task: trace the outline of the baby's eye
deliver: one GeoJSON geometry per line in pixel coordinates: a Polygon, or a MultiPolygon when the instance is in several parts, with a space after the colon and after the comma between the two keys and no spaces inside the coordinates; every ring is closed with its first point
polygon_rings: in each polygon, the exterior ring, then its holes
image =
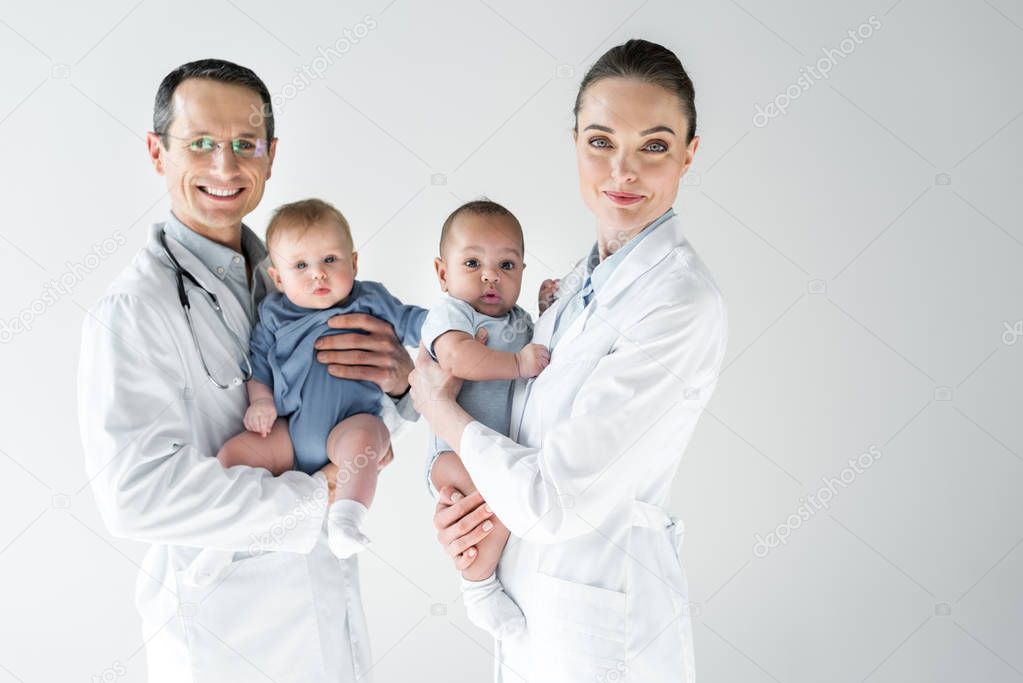
{"type": "Polygon", "coordinates": [[[331,255],[324,258],[324,262],[329,264],[337,261],[337,257],[332,255],[331,255]]]}
{"type": "Polygon", "coordinates": [[[610,147],[610,142],[606,138],[602,137],[596,137],[589,140],[589,145],[593,147],[600,148],[605,148],[610,147]]]}
{"type": "Polygon", "coordinates": [[[500,267],[505,270],[514,270],[516,266],[515,262],[511,261],[502,262],[500,267]]]}
{"type": "Polygon", "coordinates": [[[295,264],[295,268],[299,270],[305,269],[307,265],[304,261],[300,261],[295,264]]]}
{"type": "Polygon", "coordinates": [[[477,259],[467,259],[464,263],[465,266],[469,268],[474,268],[478,267],[479,263],[477,259]]]}
{"type": "Polygon", "coordinates": [[[660,141],[652,141],[646,145],[643,149],[651,152],[660,153],[665,152],[669,149],[666,144],[660,141]]]}

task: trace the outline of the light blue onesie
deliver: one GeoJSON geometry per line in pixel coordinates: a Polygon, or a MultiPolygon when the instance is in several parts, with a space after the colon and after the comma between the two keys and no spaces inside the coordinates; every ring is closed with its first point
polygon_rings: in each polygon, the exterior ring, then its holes
{"type": "MultiPolygon", "coordinates": [[[[447,331],[456,330],[474,336],[481,327],[486,328],[488,335],[487,348],[515,353],[532,341],[533,323],[528,312],[516,305],[503,317],[497,318],[478,312],[469,304],[442,292],[440,300],[429,312],[422,326],[421,335],[423,344],[435,361],[437,359],[433,347],[435,340],[447,331]]],[[[458,404],[478,421],[500,433],[507,435],[509,431],[513,380],[493,380],[489,381],[465,381],[456,399],[458,404]]],[[[440,438],[431,433],[426,470],[428,487],[430,470],[438,454],[451,448],[440,438]]]]}
{"type": "Polygon", "coordinates": [[[295,454],[296,469],[312,474],[327,464],[326,442],[330,431],[345,418],[362,412],[380,417],[381,389],[372,382],[337,378],[328,373],[327,366],[315,359],[314,342],[321,336],[362,331],[330,328],[325,321],[338,314],[367,313],[386,321],[392,325],[399,340],[406,346],[418,346],[421,328],[428,310],[414,305],[404,305],[377,282],[356,280],[348,297],[327,309],[312,309],[296,305],[280,292],[268,294],[259,305],[259,320],[252,333],[250,344],[253,378],[273,388],[275,405],[279,416],[289,417],[289,431],[295,454]]]}

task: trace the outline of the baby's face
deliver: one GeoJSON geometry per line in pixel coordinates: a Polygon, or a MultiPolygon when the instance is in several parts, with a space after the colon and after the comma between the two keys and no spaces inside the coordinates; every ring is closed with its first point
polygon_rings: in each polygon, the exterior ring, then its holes
{"type": "Polygon", "coordinates": [[[304,229],[300,226],[284,225],[279,227],[269,248],[273,266],[267,270],[278,288],[295,304],[306,308],[323,309],[328,308],[347,297],[351,291],[357,271],[357,254],[342,227],[332,220],[326,219],[304,229]]]}
{"type": "Polygon", "coordinates": [[[456,217],[449,230],[444,253],[434,262],[442,290],[454,297],[468,303],[478,312],[494,317],[501,317],[511,310],[519,296],[524,266],[520,231],[515,221],[509,217],[463,213],[456,217]]]}

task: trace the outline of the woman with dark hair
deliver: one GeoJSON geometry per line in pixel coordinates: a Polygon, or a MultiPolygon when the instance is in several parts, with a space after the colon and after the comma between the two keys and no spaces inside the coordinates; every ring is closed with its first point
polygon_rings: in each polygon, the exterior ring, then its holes
{"type": "MultiPolygon", "coordinates": [[[[537,321],[533,342],[551,347],[551,363],[538,377],[516,385],[508,437],[473,420],[454,400],[460,385],[421,349],[411,381],[413,401],[434,432],[458,453],[478,490],[471,494],[443,489],[435,518],[439,539],[462,571],[476,558],[475,545],[495,527],[488,519],[496,515],[512,533],[496,575],[526,616],[526,630],[498,642],[496,680],[506,682],[693,681],[695,677],[687,582],[679,559],[683,525],[665,512],[673,476],[700,415],[716,384],[728,335],[725,308],[716,283],[683,234],[683,222],[671,209],[698,146],[693,85],[677,57],[665,47],[641,40],[631,40],[604,53],[585,76],[576,99],[574,135],[582,199],[596,219],[596,240],[588,256],[556,284],[556,299],[537,321]]],[[[483,581],[464,584],[468,593],[491,590],[483,581]]]]}

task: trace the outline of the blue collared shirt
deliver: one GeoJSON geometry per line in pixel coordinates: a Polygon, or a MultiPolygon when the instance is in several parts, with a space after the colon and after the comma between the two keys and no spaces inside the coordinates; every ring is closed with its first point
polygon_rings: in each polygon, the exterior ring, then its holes
{"type": "Polygon", "coordinates": [[[638,244],[658,227],[676,214],[670,207],[668,210],[618,249],[601,261],[599,254],[599,243],[595,242],[586,260],[587,277],[581,289],[563,308],[556,319],[551,341],[551,349],[555,346],[561,335],[571,324],[574,319],[584,310],[594,295],[602,289],[610,279],[613,273],[638,244]]]}
{"type": "Polygon", "coordinates": [[[250,283],[246,268],[246,259],[251,267],[254,278],[257,266],[265,257],[267,252],[258,237],[243,226],[241,237],[242,255],[237,252],[202,235],[187,227],[171,212],[163,227],[167,235],[178,242],[197,258],[215,275],[223,282],[242,306],[250,320],[254,320],[255,308],[258,303],[254,296],[254,289],[250,283]]]}

